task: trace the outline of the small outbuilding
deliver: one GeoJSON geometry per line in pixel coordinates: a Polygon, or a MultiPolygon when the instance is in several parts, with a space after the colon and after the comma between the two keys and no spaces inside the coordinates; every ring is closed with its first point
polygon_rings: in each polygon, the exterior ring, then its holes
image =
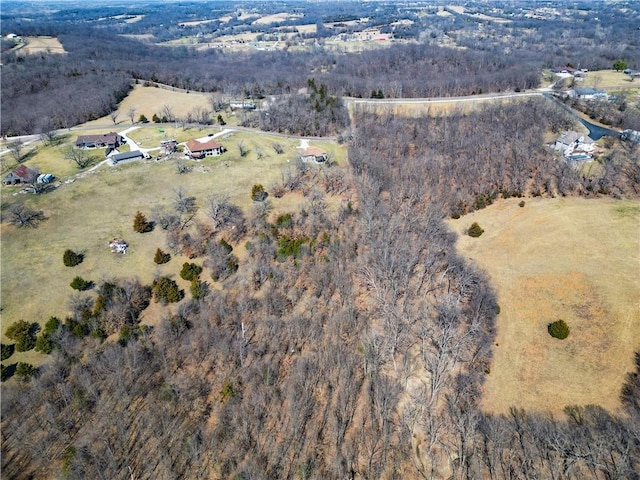
{"type": "Polygon", "coordinates": [[[175,139],[167,139],[169,140],[165,140],[161,141],[160,146],[161,152],[165,154],[166,155],[168,155],[177,151],[177,147],[178,143],[175,139]]]}
{"type": "Polygon", "coordinates": [[[109,156],[109,159],[112,164],[115,165],[121,162],[139,160],[145,158],[145,154],[137,149],[133,151],[113,154],[109,156]]]}
{"type": "Polygon", "coordinates": [[[24,165],[20,165],[6,176],[3,180],[3,184],[7,185],[26,184],[30,184],[36,182],[38,177],[38,172],[31,169],[24,165]]]}

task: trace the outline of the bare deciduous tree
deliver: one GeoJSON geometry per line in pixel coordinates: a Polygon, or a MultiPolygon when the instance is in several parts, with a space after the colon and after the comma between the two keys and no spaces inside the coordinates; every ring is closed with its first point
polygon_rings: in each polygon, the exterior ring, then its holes
{"type": "Polygon", "coordinates": [[[127,111],[127,115],[130,119],[131,123],[134,124],[135,122],[135,116],[137,112],[137,110],[135,106],[130,106],[127,111]]]}
{"type": "Polygon", "coordinates": [[[10,140],[7,144],[7,149],[9,150],[10,154],[14,159],[17,163],[21,163],[23,159],[23,154],[24,144],[21,139],[17,138],[16,139],[10,140]]]}
{"type": "Polygon", "coordinates": [[[215,92],[208,95],[209,104],[213,112],[219,112],[225,108],[225,104],[223,95],[219,92],[215,92]]]}
{"type": "Polygon", "coordinates": [[[38,226],[40,222],[46,218],[43,211],[38,211],[30,208],[22,204],[15,204],[8,208],[8,216],[9,222],[19,227],[23,228],[27,227],[34,228],[38,226]]]}
{"type": "Polygon", "coordinates": [[[174,121],[175,119],[172,106],[168,105],[169,104],[164,104],[161,109],[161,117],[167,121],[170,122],[174,121]]]}
{"type": "Polygon", "coordinates": [[[70,146],[64,149],[64,158],[76,164],[78,168],[82,169],[86,167],[91,164],[94,158],[88,154],[86,150],[76,147],[70,146]]]}
{"type": "Polygon", "coordinates": [[[236,143],[236,144],[238,151],[241,157],[245,157],[250,151],[245,145],[244,141],[241,140],[236,143]]]}

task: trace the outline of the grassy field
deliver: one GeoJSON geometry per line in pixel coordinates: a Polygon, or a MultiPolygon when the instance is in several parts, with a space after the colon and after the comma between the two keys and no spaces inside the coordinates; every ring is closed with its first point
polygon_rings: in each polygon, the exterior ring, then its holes
{"type": "MultiPolygon", "coordinates": [[[[210,103],[207,94],[195,92],[186,93],[180,90],[175,91],[154,87],[148,87],[138,83],[125,99],[121,102],[117,111],[116,126],[109,116],[108,116],[83,124],[83,127],[96,127],[103,126],[114,129],[122,128],[122,125],[131,123],[128,113],[132,107],[135,111],[134,119],[136,123],[141,115],[145,115],[150,122],[154,114],[160,116],[164,105],[170,106],[175,117],[184,117],[197,106],[210,110],[210,103]]],[[[232,122],[232,117],[228,118],[227,113],[221,112],[226,122],[232,122]]]]}
{"type": "MultiPolygon", "coordinates": [[[[188,162],[193,168],[189,174],[177,175],[173,161],[143,161],[111,167],[104,165],[77,178],[75,166],[66,171],[73,183],[63,183],[54,191],[40,195],[20,195],[17,188],[2,188],[3,213],[14,203],[23,202],[34,208],[43,210],[47,218],[37,229],[19,229],[6,223],[1,224],[1,255],[0,290],[2,333],[11,322],[21,319],[44,323],[51,315],[66,317],[68,297],[74,292],[68,284],[77,275],[97,283],[108,278],[138,277],[143,283],[150,283],[156,274],[177,274],[184,259],[176,257],[166,265],[157,266],[152,259],[156,248],[165,246],[164,232],[158,229],[146,234],[135,234],[132,229],[133,218],[138,209],[149,216],[152,207],[158,204],[170,206],[176,188],[181,187],[202,206],[210,194],[228,194],[233,202],[245,209],[251,206],[250,192],[253,184],[261,183],[268,189],[281,179],[282,172],[293,165],[299,141],[260,134],[237,132],[219,140],[229,149],[221,157],[210,157],[201,162],[188,162]],[[85,253],[85,262],[73,268],[64,267],[61,254],[68,248],[85,253]],[[113,238],[123,238],[130,246],[127,254],[122,256],[111,253],[108,244],[113,238]],[[241,140],[250,152],[244,157],[240,157],[237,145],[241,140]],[[277,142],[284,146],[284,153],[278,156],[272,147],[277,142]],[[257,158],[260,150],[263,158],[257,158]]],[[[40,147],[39,153],[28,162],[48,166],[59,176],[62,169],[53,170],[61,162],[71,163],[60,159],[55,147],[40,147]]],[[[271,198],[275,211],[294,208],[301,200],[295,195],[285,195],[282,199],[271,198]]],[[[343,146],[320,141],[311,143],[326,149],[340,163],[344,163],[345,151],[343,146]]],[[[25,361],[38,362],[41,357],[33,352],[15,355],[10,361],[25,361]]],[[[202,137],[202,132],[194,131],[190,138],[202,137]]],[[[198,215],[204,220],[206,214],[202,208],[198,215]]],[[[151,317],[156,310],[151,309],[144,314],[151,317]]],[[[145,318],[150,324],[153,318],[145,318]]]]}
{"type": "Polygon", "coordinates": [[[18,47],[17,52],[23,55],[30,55],[46,53],[49,54],[62,54],[67,53],[61,43],[56,37],[44,36],[38,36],[34,37],[23,37],[24,44],[18,47]]]}
{"type": "Polygon", "coordinates": [[[506,412],[510,406],[559,413],[565,405],[597,404],[613,411],[619,406],[618,397],[626,372],[631,371],[634,352],[640,350],[640,202],[605,199],[558,198],[554,199],[527,199],[525,207],[520,209],[517,199],[502,201],[488,208],[449,222],[453,229],[461,235],[458,244],[460,253],[486,270],[496,290],[501,311],[498,317],[493,362],[484,386],[483,405],[488,412],[506,412]],[[563,318],[571,328],[570,336],[562,342],[547,334],[547,324],[563,318]],[[485,231],[481,237],[474,239],[462,233],[476,220],[485,231]]]}
{"type": "Polygon", "coordinates": [[[528,101],[532,97],[522,97],[488,98],[479,97],[468,100],[463,98],[462,100],[429,100],[429,99],[417,101],[409,99],[398,101],[381,101],[368,103],[368,100],[351,102],[349,106],[351,113],[356,109],[379,114],[383,114],[387,113],[412,117],[421,117],[430,115],[434,116],[439,115],[456,113],[463,114],[473,111],[477,109],[486,107],[488,103],[528,101]]]}
{"type": "Polygon", "coordinates": [[[614,70],[598,70],[585,73],[584,81],[580,83],[576,83],[576,86],[591,87],[610,90],[618,88],[623,89],[635,89],[640,88],[637,81],[632,82],[630,76],[621,72],[617,72],[614,70]]]}

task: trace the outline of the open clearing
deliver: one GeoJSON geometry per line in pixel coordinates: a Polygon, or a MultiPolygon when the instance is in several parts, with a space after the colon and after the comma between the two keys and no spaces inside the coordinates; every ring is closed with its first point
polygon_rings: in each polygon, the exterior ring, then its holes
{"type": "Polygon", "coordinates": [[[282,12],[282,13],[267,15],[262,17],[254,21],[253,24],[260,25],[265,25],[274,23],[287,21],[296,20],[303,18],[303,14],[299,13],[300,14],[282,12]]]}
{"type": "MultiPolygon", "coordinates": [[[[196,107],[202,107],[210,110],[209,94],[194,92],[188,92],[178,89],[174,90],[163,88],[136,84],[131,92],[118,106],[116,122],[115,126],[109,115],[81,125],[88,128],[99,126],[104,126],[117,129],[119,124],[131,124],[128,112],[132,107],[135,111],[134,119],[136,123],[141,115],[145,115],[150,122],[154,114],[162,116],[163,105],[168,105],[176,117],[184,117],[196,107]]],[[[223,116],[227,119],[226,113],[222,112],[223,116]]]]}
{"type": "Polygon", "coordinates": [[[31,55],[43,53],[52,54],[60,54],[67,53],[62,45],[56,37],[42,36],[35,37],[24,37],[25,46],[19,47],[18,52],[27,55],[31,55]]]}
{"type": "Polygon", "coordinates": [[[486,106],[487,102],[495,103],[500,102],[506,103],[511,102],[526,101],[532,96],[537,96],[536,92],[528,94],[500,95],[472,96],[444,99],[396,99],[390,98],[378,100],[372,99],[348,99],[347,104],[351,114],[357,111],[362,111],[381,115],[388,114],[412,117],[422,117],[431,115],[464,114],[486,106]]]}
{"type": "Polygon", "coordinates": [[[640,202],[605,199],[558,198],[554,199],[527,199],[524,209],[518,206],[519,199],[507,200],[449,223],[460,236],[458,247],[461,254],[475,262],[488,273],[492,284],[496,290],[501,311],[498,317],[492,365],[484,386],[483,408],[491,412],[504,413],[512,406],[538,411],[560,412],[567,405],[599,404],[613,412],[619,405],[618,397],[626,373],[632,370],[634,352],[640,350],[640,202]],[[571,328],[570,336],[561,342],[547,334],[547,324],[563,318],[571,328]],[[479,238],[472,238],[462,233],[476,220],[486,232],[479,238]]]}
{"type": "Polygon", "coordinates": [[[621,72],[617,72],[614,70],[599,70],[587,72],[582,83],[576,83],[576,87],[591,87],[600,89],[604,88],[608,90],[617,88],[626,89],[633,89],[638,88],[638,81],[632,81],[630,76],[621,72]]]}
{"type": "MultiPolygon", "coordinates": [[[[208,195],[228,195],[231,201],[247,211],[251,205],[250,193],[252,185],[259,182],[268,189],[281,179],[282,172],[293,167],[300,141],[260,133],[234,132],[218,140],[229,150],[220,157],[210,157],[200,162],[188,161],[193,171],[182,175],[176,174],[174,161],[142,161],[111,167],[104,165],[70,183],[64,183],[65,176],[77,173],[59,153],[65,144],[54,147],[43,147],[37,156],[27,162],[30,167],[47,158],[47,168],[64,182],[56,190],[36,196],[15,194],[21,187],[7,187],[2,190],[3,212],[15,202],[24,202],[30,207],[44,211],[47,218],[37,229],[20,229],[2,222],[0,232],[2,240],[0,289],[2,333],[14,321],[21,319],[43,323],[52,315],[65,319],[68,299],[74,293],[69,284],[76,275],[99,284],[104,279],[137,277],[148,285],[157,274],[172,274],[187,292],[189,285],[177,276],[184,257],[176,256],[167,265],[156,265],[152,259],[157,247],[165,248],[165,232],[158,228],[147,234],[134,233],[132,227],[133,218],[138,209],[149,216],[153,205],[164,205],[170,208],[176,188],[182,187],[188,195],[196,197],[200,210],[197,217],[206,222],[205,202],[208,195]],[[64,267],[61,254],[68,248],[84,253],[85,261],[74,268],[64,267]],[[107,244],[115,238],[122,238],[130,245],[126,255],[112,254],[107,244]],[[237,147],[239,141],[250,151],[245,157],[240,157],[237,147]],[[284,153],[278,156],[272,147],[277,142],[283,147],[284,153]]],[[[306,201],[297,194],[287,194],[279,199],[270,197],[275,212],[296,209],[306,201]]],[[[345,157],[345,147],[319,140],[310,142],[325,149],[340,165],[345,157]]],[[[12,360],[38,363],[45,357],[33,352],[16,353],[12,360]]],[[[150,308],[143,313],[142,322],[152,323],[157,319],[151,318],[158,309],[150,308]]],[[[202,131],[190,128],[190,138],[202,137],[202,131]]],[[[140,131],[142,139],[154,142],[149,132],[140,131]]],[[[244,241],[234,247],[241,258],[244,241]]],[[[76,141],[74,135],[67,138],[67,142],[76,141]]],[[[103,154],[103,150],[93,150],[96,155],[103,154]]]]}

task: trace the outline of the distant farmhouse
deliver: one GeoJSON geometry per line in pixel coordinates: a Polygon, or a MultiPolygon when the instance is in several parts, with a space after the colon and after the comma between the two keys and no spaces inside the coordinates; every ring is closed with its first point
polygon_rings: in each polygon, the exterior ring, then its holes
{"type": "Polygon", "coordinates": [[[306,162],[325,163],[328,157],[326,152],[320,148],[311,146],[305,149],[300,155],[301,161],[306,162]]]}
{"type": "Polygon", "coordinates": [[[640,143],[640,131],[633,130],[629,129],[625,129],[621,134],[621,139],[629,141],[636,143],[640,143]]]}
{"type": "Polygon", "coordinates": [[[568,96],[573,99],[589,100],[598,99],[607,99],[608,97],[607,93],[603,91],[597,90],[593,88],[575,88],[568,90],[568,96]]]}
{"type": "Polygon", "coordinates": [[[220,156],[225,150],[225,148],[213,139],[206,142],[201,142],[197,140],[190,140],[185,144],[185,154],[193,159],[200,159],[211,156],[220,156]]]}
{"type": "Polygon", "coordinates": [[[38,178],[39,174],[35,171],[31,169],[24,165],[20,165],[6,176],[3,180],[3,184],[7,185],[26,184],[30,184],[36,182],[38,178]]]}
{"type": "Polygon", "coordinates": [[[234,101],[230,102],[230,109],[234,109],[255,110],[257,108],[254,102],[250,101],[234,101]]]}
{"type": "Polygon", "coordinates": [[[631,69],[626,69],[622,72],[630,76],[632,81],[636,78],[640,78],[640,71],[636,71],[631,69]]]}
{"type": "Polygon", "coordinates": [[[106,134],[78,136],[75,145],[79,148],[109,148],[114,149],[126,142],[124,142],[124,138],[115,132],[110,132],[106,134]]]}

